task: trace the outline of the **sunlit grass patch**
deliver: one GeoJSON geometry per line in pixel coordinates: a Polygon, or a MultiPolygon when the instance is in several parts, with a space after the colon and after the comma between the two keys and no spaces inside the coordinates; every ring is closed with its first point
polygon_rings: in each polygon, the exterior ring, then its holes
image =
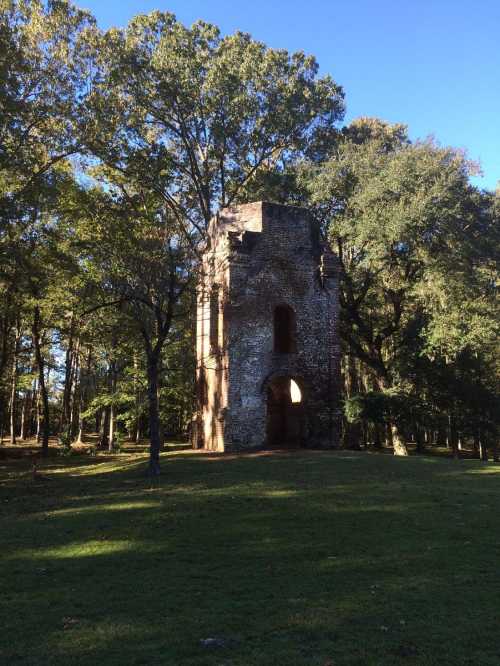
{"type": "Polygon", "coordinates": [[[132,550],[138,546],[131,540],[92,540],[84,542],[78,542],[67,544],[54,548],[23,550],[17,551],[12,557],[12,559],[20,560],[24,559],[31,560],[63,559],[83,557],[92,557],[113,554],[132,550]]]}
{"type": "Polygon", "coordinates": [[[144,455],[138,455],[128,458],[125,455],[115,459],[114,457],[110,460],[102,459],[98,459],[98,463],[90,460],[84,464],[79,464],[78,466],[72,465],[69,458],[65,463],[56,466],[48,463],[40,467],[40,473],[43,474],[43,470],[53,475],[65,474],[64,475],[70,474],[74,476],[83,476],[88,475],[93,476],[120,471],[130,471],[134,466],[138,467],[144,463],[148,456],[144,455]]]}
{"type": "Polygon", "coordinates": [[[489,474],[487,475],[496,474],[496,475],[500,474],[500,463],[494,464],[488,463],[490,464],[484,464],[480,467],[476,467],[472,469],[467,470],[467,474],[478,474],[482,475],[489,474]]]}
{"type": "Polygon", "coordinates": [[[73,515],[87,513],[92,513],[104,511],[106,512],[111,511],[130,511],[148,509],[158,509],[161,505],[158,501],[136,501],[113,503],[106,503],[93,505],[85,507],[57,509],[46,513],[47,516],[56,516],[73,515]]]}
{"type": "Polygon", "coordinates": [[[279,499],[284,499],[297,496],[299,492],[295,490],[273,490],[269,491],[264,491],[260,494],[264,497],[274,498],[279,499]]]}

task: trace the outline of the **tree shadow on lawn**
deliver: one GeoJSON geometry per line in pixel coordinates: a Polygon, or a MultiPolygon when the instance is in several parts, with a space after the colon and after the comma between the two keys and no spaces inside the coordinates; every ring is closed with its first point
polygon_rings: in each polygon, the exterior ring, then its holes
{"type": "Polygon", "coordinates": [[[142,462],[107,461],[92,475],[78,475],[80,460],[71,478],[47,472],[47,484],[11,488],[3,505],[2,538],[3,571],[10,571],[3,583],[4,636],[8,638],[0,653],[5,663],[52,664],[80,663],[133,664],[301,664],[390,664],[402,659],[424,664],[499,664],[498,629],[498,481],[495,474],[480,474],[484,466],[422,459],[403,460],[352,453],[305,453],[211,458],[197,454],[165,456],[164,474],[157,487],[137,476],[142,462]],[[213,636],[221,638],[220,647],[206,648],[199,641],[213,636]]]}

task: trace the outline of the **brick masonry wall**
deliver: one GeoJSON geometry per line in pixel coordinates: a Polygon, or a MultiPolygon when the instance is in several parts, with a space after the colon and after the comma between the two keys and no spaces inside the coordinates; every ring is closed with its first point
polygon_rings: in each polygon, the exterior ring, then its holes
{"type": "Polygon", "coordinates": [[[338,279],[336,258],[321,244],[317,227],[305,209],[259,202],[222,210],[209,229],[210,246],[204,256],[203,267],[204,277],[200,284],[197,324],[197,358],[198,408],[194,442],[195,446],[222,451],[259,449],[267,444],[267,395],[270,382],[281,376],[293,378],[302,390],[303,427],[301,441],[303,446],[328,448],[337,447],[340,420],[339,369],[340,350],[337,330],[338,310],[338,279]],[[296,351],[286,354],[274,353],[273,326],[274,308],[285,304],[294,310],[296,351]],[[210,318],[215,316],[219,326],[210,328],[210,318]],[[214,310],[213,294],[217,294],[217,306],[214,310]]]}

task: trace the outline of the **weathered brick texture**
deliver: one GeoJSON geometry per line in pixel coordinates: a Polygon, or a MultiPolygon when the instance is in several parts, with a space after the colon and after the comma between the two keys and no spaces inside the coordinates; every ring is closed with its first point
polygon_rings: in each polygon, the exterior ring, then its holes
{"type": "Polygon", "coordinates": [[[317,226],[306,209],[259,202],[225,209],[212,221],[209,230],[209,246],[204,256],[202,275],[198,291],[197,332],[197,412],[193,434],[193,446],[220,451],[248,450],[271,446],[297,446],[331,448],[337,446],[339,425],[339,343],[337,329],[338,307],[338,275],[336,258],[321,242],[317,226]],[[293,344],[287,354],[275,350],[275,308],[286,305],[293,310],[293,344]],[[288,385],[292,378],[302,390],[302,402],[294,405],[283,393],[283,387],[288,385]]]}

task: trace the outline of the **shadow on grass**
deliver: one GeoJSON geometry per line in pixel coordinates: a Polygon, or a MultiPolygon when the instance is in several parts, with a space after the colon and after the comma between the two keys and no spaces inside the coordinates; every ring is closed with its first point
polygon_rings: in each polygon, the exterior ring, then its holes
{"type": "Polygon", "coordinates": [[[131,457],[52,460],[43,470],[46,479],[35,485],[24,476],[12,474],[2,499],[2,570],[10,573],[2,582],[4,637],[0,654],[5,663],[52,664],[249,664],[399,664],[403,659],[423,664],[498,664],[498,546],[499,466],[487,467],[478,462],[456,463],[438,459],[399,459],[360,453],[300,452],[237,456],[209,456],[197,453],[170,453],[163,456],[163,475],[155,486],[142,477],[146,454],[139,449],[131,457]],[[218,637],[217,647],[204,647],[199,640],[218,637]]]}

